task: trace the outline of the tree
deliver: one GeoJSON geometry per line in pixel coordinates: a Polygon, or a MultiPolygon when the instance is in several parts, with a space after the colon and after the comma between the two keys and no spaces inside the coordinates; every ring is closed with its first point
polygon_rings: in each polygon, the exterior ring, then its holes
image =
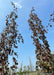
{"type": "MultiPolygon", "coordinates": [[[[32,31],[33,35],[30,37],[33,38],[33,44],[34,44],[36,48],[35,53],[36,53],[36,57],[38,60],[36,63],[37,66],[36,67],[37,71],[39,67],[43,70],[41,71],[47,72],[48,72],[48,73],[53,71],[53,66],[52,59],[51,50],[50,50],[48,42],[45,35],[46,34],[48,29],[46,30],[42,24],[42,22],[37,15],[36,13],[35,15],[35,11],[34,8],[32,8],[30,16],[30,19],[28,21],[30,28],[32,31]]],[[[53,26],[49,24],[50,28],[51,27],[53,26]]],[[[47,25],[46,27],[48,27],[47,25]]]]}
{"type": "MultiPolygon", "coordinates": [[[[54,12],[51,14],[50,15],[49,24],[47,25],[50,25],[52,27],[51,23],[54,22],[54,12]]],[[[54,75],[54,52],[52,55],[52,65],[53,63],[52,67],[52,71],[54,75]]]]}
{"type": "Polygon", "coordinates": [[[25,69],[23,71],[26,75],[27,70],[27,66],[22,67],[25,69]]]}
{"type": "Polygon", "coordinates": [[[27,67],[27,71],[29,75],[30,68],[29,64],[27,67]]]}
{"type": "Polygon", "coordinates": [[[22,69],[22,64],[21,62],[21,66],[19,70],[19,75],[22,75],[23,74],[22,69]]]}
{"type": "MultiPolygon", "coordinates": [[[[17,28],[17,25],[16,20],[18,17],[19,16],[15,13],[17,13],[17,9],[14,4],[15,3],[11,2],[13,6],[14,7],[12,13],[11,11],[10,15],[7,15],[6,18],[6,27],[3,32],[2,34],[1,32],[0,46],[0,73],[3,75],[8,75],[9,68],[8,67],[9,64],[8,59],[9,54],[10,55],[14,55],[18,57],[17,53],[13,50],[12,51],[13,46],[14,48],[18,48],[19,47],[15,45],[17,45],[17,43],[19,43],[21,38],[22,42],[23,43],[24,43],[23,39],[17,28]],[[18,42],[17,41],[18,39],[18,42]]],[[[18,63],[15,57],[13,57],[14,66],[13,64],[11,67],[11,68],[14,72],[15,68],[16,70],[17,68],[18,63]]],[[[15,74],[16,73],[12,74],[15,75],[15,74]]]]}
{"type": "Polygon", "coordinates": [[[32,63],[31,58],[29,58],[29,63],[30,71],[34,71],[34,67],[32,63]]]}

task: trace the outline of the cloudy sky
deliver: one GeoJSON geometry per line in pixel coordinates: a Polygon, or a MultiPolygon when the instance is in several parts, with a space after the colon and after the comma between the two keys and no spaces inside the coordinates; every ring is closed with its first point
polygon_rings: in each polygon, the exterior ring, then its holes
{"type": "MultiPolygon", "coordinates": [[[[19,24],[19,28],[20,30],[19,31],[22,35],[24,39],[24,44],[20,43],[22,44],[19,44],[19,48],[15,50],[18,52],[18,61],[19,65],[20,65],[22,61],[24,66],[25,65],[29,64],[29,58],[30,56],[33,64],[34,66],[36,62],[35,48],[33,44],[32,45],[33,41],[30,36],[31,36],[31,30],[29,30],[29,26],[27,20],[28,22],[30,12],[33,6],[34,7],[35,7],[36,12],[35,10],[36,13],[42,21],[42,23],[44,26],[48,24],[49,18],[49,16],[52,12],[53,14],[54,8],[54,0],[0,0],[0,34],[2,32],[5,27],[5,21],[6,17],[4,17],[12,11],[12,8],[11,1],[13,1],[18,9],[18,14],[17,12],[18,16],[17,23],[19,24]]],[[[47,39],[49,42],[50,48],[52,52],[54,49],[54,25],[53,28],[50,28],[48,34],[46,34],[47,38],[47,39]]],[[[11,61],[11,60],[12,59],[8,60],[11,61]]]]}

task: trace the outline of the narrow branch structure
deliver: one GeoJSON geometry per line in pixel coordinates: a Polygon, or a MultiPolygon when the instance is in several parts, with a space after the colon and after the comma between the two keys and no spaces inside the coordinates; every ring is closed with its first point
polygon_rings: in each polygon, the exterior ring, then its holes
{"type": "Polygon", "coordinates": [[[35,51],[37,60],[38,60],[36,63],[37,66],[36,67],[37,71],[39,67],[43,70],[42,71],[46,72],[50,73],[48,72],[53,72],[53,66],[52,59],[51,50],[50,50],[48,42],[45,35],[47,33],[47,29],[46,31],[43,25],[42,26],[42,21],[38,18],[37,14],[35,14],[34,10],[35,12],[34,8],[32,8],[30,16],[30,19],[28,21],[30,28],[32,31],[33,35],[30,37],[33,38],[33,44],[35,45],[36,49],[35,51]]]}
{"type": "MultiPolygon", "coordinates": [[[[11,14],[6,16],[6,27],[2,34],[1,33],[0,46],[0,75],[9,75],[9,71],[8,64],[9,66],[8,57],[10,55],[14,55],[18,57],[17,53],[13,50],[12,51],[12,47],[17,48],[19,47],[15,45],[18,44],[16,43],[20,42],[20,38],[21,39],[23,43],[23,39],[17,28],[17,26],[16,21],[15,21],[18,17],[16,13],[17,13],[17,8],[15,6],[15,4],[14,6],[13,4],[13,1],[12,4],[13,5],[14,7],[13,12],[12,10],[11,14]],[[18,42],[17,41],[18,39],[18,42]]],[[[13,64],[11,67],[11,68],[14,72],[15,68],[16,70],[17,68],[18,63],[15,57],[13,57],[14,66],[13,64]]],[[[16,73],[12,74],[15,75],[15,74],[16,73]]]]}

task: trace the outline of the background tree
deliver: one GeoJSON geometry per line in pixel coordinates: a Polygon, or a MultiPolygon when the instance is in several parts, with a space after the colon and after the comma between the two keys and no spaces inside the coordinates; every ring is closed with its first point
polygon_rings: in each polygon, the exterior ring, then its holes
{"type": "Polygon", "coordinates": [[[21,62],[21,66],[19,70],[19,75],[23,75],[22,68],[22,64],[21,62]]]}
{"type": "Polygon", "coordinates": [[[30,70],[30,66],[28,64],[27,69],[28,75],[29,75],[30,70]]]}
{"type": "Polygon", "coordinates": [[[32,63],[30,56],[29,58],[29,65],[31,73],[33,70],[34,72],[34,67],[32,63]]]}
{"type": "MultiPolygon", "coordinates": [[[[53,71],[53,65],[52,61],[51,50],[50,50],[48,42],[45,35],[47,32],[47,31],[42,24],[42,22],[37,15],[38,14],[35,14],[34,10],[35,12],[34,8],[32,8],[30,16],[30,19],[28,21],[31,31],[32,29],[33,36],[30,37],[33,38],[33,44],[34,44],[36,48],[35,53],[36,53],[36,57],[38,60],[36,63],[37,66],[36,67],[37,71],[39,66],[42,70],[42,71],[47,72],[48,72],[48,73],[53,71]]],[[[51,27],[53,26],[49,24],[50,28],[51,27]]],[[[47,27],[48,27],[48,26],[47,25],[47,27]]]]}
{"type": "MultiPolygon", "coordinates": [[[[2,34],[1,32],[0,46],[0,73],[3,75],[8,75],[9,74],[8,71],[9,70],[8,65],[9,65],[8,58],[9,55],[14,55],[18,57],[17,53],[13,50],[12,51],[13,46],[14,48],[18,48],[18,46],[16,46],[18,42],[19,42],[20,42],[20,38],[22,41],[22,43],[24,43],[23,39],[17,28],[18,24],[17,26],[16,20],[18,17],[17,13],[17,9],[14,4],[15,3],[11,2],[13,6],[14,7],[12,13],[11,11],[10,15],[7,15],[6,18],[6,27],[3,32],[2,34]],[[18,41],[17,43],[17,39],[18,41]]],[[[15,57],[13,57],[13,61],[14,63],[11,67],[11,68],[14,72],[15,68],[16,70],[17,68],[18,63],[15,57]]],[[[15,74],[16,73],[12,74],[15,75],[15,74]]]]}

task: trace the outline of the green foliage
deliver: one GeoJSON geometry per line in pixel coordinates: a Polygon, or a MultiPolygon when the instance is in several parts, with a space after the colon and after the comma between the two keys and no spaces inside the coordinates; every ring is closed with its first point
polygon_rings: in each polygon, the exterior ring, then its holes
{"type": "Polygon", "coordinates": [[[34,70],[34,66],[33,66],[30,56],[29,59],[29,70],[32,71],[34,70]]]}
{"type": "Polygon", "coordinates": [[[19,75],[23,75],[22,68],[22,64],[21,62],[21,66],[18,73],[19,75]]]}

